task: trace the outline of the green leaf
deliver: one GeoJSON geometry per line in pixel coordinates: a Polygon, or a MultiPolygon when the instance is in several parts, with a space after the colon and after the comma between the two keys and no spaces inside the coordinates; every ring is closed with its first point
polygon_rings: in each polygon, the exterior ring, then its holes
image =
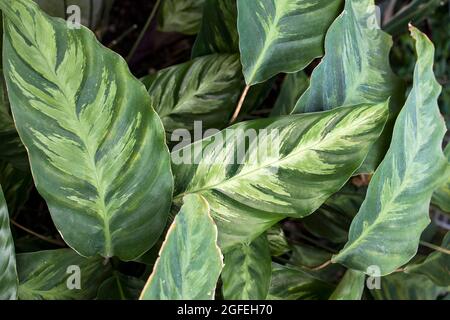
{"type": "Polygon", "coordinates": [[[291,248],[285,235],[283,230],[280,225],[276,225],[267,230],[267,237],[269,242],[269,246],[271,255],[277,257],[287,253],[291,250],[291,248]]]}
{"type": "Polygon", "coordinates": [[[388,114],[387,103],[376,105],[367,105],[344,107],[321,113],[297,115],[251,121],[239,123],[214,135],[180,149],[175,148],[172,154],[173,169],[176,182],[175,201],[179,202],[184,194],[201,194],[211,206],[211,211],[219,229],[219,242],[223,250],[242,242],[250,242],[277,222],[286,217],[303,217],[312,213],[330,196],[341,188],[363,161],[372,143],[378,138],[388,114]]]}
{"type": "Polygon", "coordinates": [[[91,258],[87,259],[80,256],[72,250],[68,249],[53,250],[19,254],[17,256],[17,265],[19,277],[19,299],[24,300],[82,300],[91,299],[95,297],[99,287],[103,281],[110,274],[111,269],[109,264],[104,265],[104,260],[99,257],[91,258]]]}
{"type": "Polygon", "coordinates": [[[158,30],[165,32],[177,32],[190,35],[196,34],[199,30],[202,18],[202,11],[205,0],[163,0],[159,11],[158,22],[158,30]]]}
{"type": "Polygon", "coordinates": [[[357,213],[363,203],[365,194],[355,189],[357,188],[347,185],[337,193],[333,195],[313,214],[303,219],[302,220],[302,224],[308,232],[319,238],[324,238],[335,243],[345,243],[348,238],[348,232],[351,222],[357,213]]]}
{"type": "Polygon", "coordinates": [[[238,0],[238,20],[239,42],[244,75],[248,85],[253,85],[264,81],[279,73],[290,73],[299,71],[306,67],[313,59],[323,55],[323,43],[326,32],[332,22],[341,10],[342,0],[331,0],[327,1],[317,0],[262,0],[256,1],[238,0]]]}
{"type": "Polygon", "coordinates": [[[344,265],[349,268],[365,272],[369,266],[376,265],[380,267],[382,275],[389,274],[407,262],[416,254],[420,236],[430,221],[428,212],[432,193],[440,183],[447,168],[447,163],[441,148],[442,141],[445,131],[445,126],[437,105],[437,99],[441,90],[433,75],[433,63],[434,49],[432,44],[426,36],[411,26],[412,35],[415,39],[418,58],[414,75],[414,85],[405,105],[396,121],[391,145],[385,158],[376,171],[369,185],[366,198],[352,224],[350,229],[348,242],[340,253],[333,257],[333,261],[344,265]]]}
{"type": "Polygon", "coordinates": [[[267,236],[264,234],[259,237],[249,244],[243,244],[235,247],[224,255],[224,261],[225,265],[222,274],[222,289],[224,300],[262,300],[266,299],[270,285],[272,269],[270,251],[267,236]]]}
{"type": "Polygon", "coordinates": [[[203,17],[200,29],[194,44],[192,51],[192,58],[198,57],[214,53],[239,53],[239,39],[237,29],[237,8],[235,0],[206,0],[203,9],[203,17]]]}
{"type": "Polygon", "coordinates": [[[306,74],[302,71],[290,74],[287,74],[285,78],[279,95],[270,116],[286,115],[290,114],[296,103],[296,102],[308,87],[309,85],[309,79],[306,74]]]}
{"type": "Polygon", "coordinates": [[[160,251],[160,256],[155,265],[154,270],[143,291],[140,299],[147,300],[214,300],[215,287],[223,267],[223,257],[217,245],[217,229],[209,213],[210,211],[208,203],[199,195],[189,195],[184,198],[184,204],[171,226],[167,234],[166,239],[160,251]]]}
{"type": "Polygon", "coordinates": [[[273,263],[272,273],[272,277],[268,299],[269,300],[310,300],[315,299],[322,300],[327,299],[333,290],[334,287],[320,280],[310,273],[306,271],[297,269],[291,266],[285,266],[273,263]]]}
{"type": "Polygon", "coordinates": [[[4,63],[11,106],[20,136],[28,150],[36,187],[47,203],[54,222],[66,242],[84,257],[100,254],[106,257],[117,256],[124,260],[130,260],[141,255],[153,245],[163,231],[171,201],[172,183],[169,157],[161,121],[150,106],[150,100],[143,85],[132,76],[122,58],[99,44],[92,33],[85,28],[69,29],[63,20],[48,17],[34,3],[27,0],[0,0],[0,7],[6,17],[5,24],[4,63]]]}
{"type": "Polygon", "coordinates": [[[437,286],[426,277],[421,275],[415,275],[402,273],[398,272],[381,278],[380,289],[374,289],[370,290],[371,295],[377,300],[436,300],[440,294],[444,294],[449,291],[444,288],[441,288],[437,286]]]}
{"type": "Polygon", "coordinates": [[[235,107],[243,86],[241,75],[241,68],[238,55],[219,54],[213,54],[162,70],[155,74],[143,80],[146,84],[151,98],[151,104],[162,119],[166,132],[172,132],[177,129],[186,129],[190,131],[194,130],[194,121],[202,121],[203,129],[223,127],[227,124],[235,107]]]}
{"type": "MultiPolygon", "coordinates": [[[[448,213],[450,213],[450,169],[448,169],[447,172],[447,178],[445,182],[435,191],[432,197],[432,203],[438,207],[442,210],[448,213]]],[[[450,167],[450,143],[446,148],[444,152],[450,167]]]]}
{"type": "MultiPolygon", "coordinates": [[[[406,267],[405,270],[406,273],[421,274],[427,276],[431,280],[437,285],[442,286],[450,286],[450,255],[445,253],[436,251],[431,254],[422,262],[418,264],[413,264],[406,267]]],[[[442,248],[450,249],[450,232],[447,233],[441,245],[442,248]]]]}
{"type": "Polygon", "coordinates": [[[364,290],[365,278],[365,274],[361,272],[352,270],[348,270],[344,276],[335,290],[330,297],[329,300],[361,300],[362,295],[364,290]]]}
{"type": "Polygon", "coordinates": [[[122,274],[117,272],[113,272],[113,276],[105,280],[101,285],[98,290],[97,296],[97,300],[137,300],[145,284],[145,281],[140,279],[122,274]]]}
{"type": "Polygon", "coordinates": [[[0,187],[0,300],[10,300],[17,298],[18,278],[16,268],[16,261],[13,238],[11,232],[8,210],[1,186],[0,187]]]}
{"type": "Polygon", "coordinates": [[[292,113],[314,112],[331,109],[343,105],[352,105],[362,103],[380,103],[392,96],[390,103],[391,117],[386,126],[384,133],[372,150],[363,166],[359,171],[364,173],[373,172],[382,160],[389,145],[394,120],[403,102],[403,90],[402,83],[393,73],[389,64],[389,53],[392,46],[392,38],[380,29],[376,22],[376,8],[373,0],[354,0],[346,2],[344,11],[331,26],[326,36],[325,43],[325,55],[321,62],[312,73],[310,86],[298,101],[292,113]]]}

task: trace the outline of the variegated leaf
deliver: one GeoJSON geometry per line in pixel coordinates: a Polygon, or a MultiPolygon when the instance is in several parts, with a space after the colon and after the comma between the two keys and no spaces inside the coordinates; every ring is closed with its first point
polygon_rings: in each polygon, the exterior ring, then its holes
{"type": "Polygon", "coordinates": [[[143,85],[131,75],[125,62],[119,56],[100,45],[90,31],[83,27],[79,29],[70,29],[63,20],[48,17],[30,0],[0,0],[0,7],[6,17],[4,51],[5,73],[12,110],[20,137],[28,150],[36,187],[47,203],[56,226],[67,243],[83,256],[91,256],[100,254],[106,257],[117,256],[124,260],[136,258],[149,249],[159,237],[164,229],[171,200],[172,186],[169,154],[165,142],[164,131],[160,120],[150,105],[150,100],[143,85]]]}
{"type": "Polygon", "coordinates": [[[220,250],[217,245],[217,229],[210,215],[209,205],[204,198],[198,195],[189,195],[184,198],[184,204],[175,219],[166,235],[166,239],[162,246],[159,257],[154,267],[153,272],[142,292],[140,299],[145,300],[210,300],[214,299],[216,284],[223,267],[223,258],[220,250]]]}
{"type": "MultiPolygon", "coordinates": [[[[450,255],[443,252],[436,251],[432,253],[422,262],[417,264],[413,264],[406,267],[405,270],[406,273],[421,274],[426,276],[437,285],[442,286],[450,286],[450,255]]],[[[441,247],[450,250],[450,232],[447,233],[442,242],[441,247]]]]}
{"type": "Polygon", "coordinates": [[[17,298],[18,284],[18,278],[16,268],[16,261],[14,244],[10,228],[10,223],[7,205],[3,193],[1,186],[0,187],[0,300],[12,300],[17,298]]]}
{"type": "Polygon", "coordinates": [[[267,236],[263,234],[249,244],[245,243],[235,247],[224,255],[224,261],[225,265],[222,274],[222,290],[224,299],[229,300],[262,300],[266,299],[270,285],[272,264],[267,236]]]}
{"type": "Polygon", "coordinates": [[[72,250],[68,249],[54,250],[17,254],[17,265],[19,277],[19,299],[24,300],[85,300],[95,298],[98,289],[106,277],[110,275],[111,269],[110,264],[105,264],[101,257],[87,258],[82,257],[72,250]]]}
{"type": "Polygon", "coordinates": [[[365,274],[359,271],[352,270],[348,270],[344,276],[341,280],[339,284],[330,297],[329,300],[361,300],[362,295],[364,290],[365,280],[365,274]]]}
{"type": "Polygon", "coordinates": [[[351,105],[359,103],[377,103],[382,102],[391,97],[390,105],[391,117],[386,126],[384,133],[369,155],[360,172],[373,172],[382,160],[389,145],[394,120],[403,102],[403,88],[402,83],[393,73],[389,64],[389,53],[392,46],[392,41],[390,36],[382,31],[377,23],[376,7],[373,0],[354,0],[345,2],[345,7],[343,12],[330,27],[325,40],[325,55],[320,64],[314,70],[311,77],[310,86],[298,101],[292,113],[314,112],[331,109],[341,105],[351,105]]]}
{"type": "Polygon", "coordinates": [[[321,113],[298,115],[258,120],[239,123],[214,135],[180,149],[176,147],[172,154],[173,168],[176,181],[175,201],[179,202],[185,194],[200,194],[207,200],[219,229],[219,241],[222,249],[226,249],[236,244],[251,241],[284,217],[303,217],[312,213],[331,195],[339,190],[361,164],[373,142],[378,138],[388,114],[387,103],[375,105],[367,105],[344,107],[321,113]]]}
{"type": "Polygon", "coordinates": [[[375,265],[379,267],[382,275],[389,274],[410,260],[417,252],[420,236],[429,222],[429,206],[432,193],[445,177],[447,162],[441,148],[442,141],[445,131],[444,121],[440,115],[437,102],[441,89],[433,74],[434,47],[428,38],[415,28],[411,27],[412,35],[415,39],[418,58],[414,74],[414,85],[404,107],[396,121],[391,145],[385,158],[376,171],[369,185],[366,198],[352,224],[350,229],[348,242],[338,255],[333,257],[333,262],[343,264],[349,268],[366,272],[369,266],[375,265]]]}
{"type": "MultiPolygon", "coordinates": [[[[433,193],[432,199],[432,203],[438,207],[442,210],[448,213],[450,213],[450,169],[448,169],[447,172],[447,178],[443,184],[433,193]]],[[[447,160],[449,164],[448,165],[450,168],[450,143],[446,148],[444,152],[446,156],[447,160]]]]}
{"type": "Polygon", "coordinates": [[[196,34],[198,31],[201,23],[203,7],[205,0],[162,0],[160,11],[159,9],[158,25],[159,30],[165,32],[178,32],[190,35],[196,34]]]}
{"type": "Polygon", "coordinates": [[[214,54],[195,59],[185,63],[167,68],[147,77],[143,81],[146,85],[151,98],[151,103],[161,118],[167,132],[172,132],[177,129],[186,129],[190,131],[194,130],[194,121],[202,121],[202,129],[221,128],[228,124],[243,86],[243,82],[241,74],[241,68],[238,55],[218,54],[214,54]]]}
{"type": "Polygon", "coordinates": [[[340,11],[343,1],[339,0],[261,0],[257,1],[237,0],[238,8],[238,21],[239,41],[243,70],[247,84],[251,85],[262,82],[279,73],[290,73],[300,71],[305,67],[315,58],[323,55],[323,41],[328,28],[340,11]]]}

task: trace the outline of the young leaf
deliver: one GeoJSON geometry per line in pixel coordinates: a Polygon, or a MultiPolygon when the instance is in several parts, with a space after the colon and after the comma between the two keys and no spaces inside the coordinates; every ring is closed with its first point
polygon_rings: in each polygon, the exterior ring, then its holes
{"type": "MultiPolygon", "coordinates": [[[[427,276],[431,280],[437,285],[442,286],[450,286],[450,255],[445,253],[436,251],[429,255],[422,263],[410,265],[406,267],[405,271],[406,273],[421,274],[427,276]]],[[[450,232],[447,232],[441,245],[442,248],[450,249],[450,232]]]]}
{"type": "Polygon", "coordinates": [[[291,113],[294,106],[296,102],[308,87],[309,85],[309,79],[306,74],[302,71],[290,74],[287,74],[285,78],[279,95],[270,116],[287,115],[291,113]]]}
{"type": "Polygon", "coordinates": [[[8,210],[7,206],[1,186],[0,187],[0,300],[10,300],[17,298],[18,278],[16,268],[16,262],[14,244],[10,228],[10,224],[8,210]]]}
{"type": "Polygon", "coordinates": [[[332,109],[337,106],[364,103],[381,103],[390,97],[391,118],[388,122],[381,138],[373,148],[360,172],[373,172],[382,160],[388,147],[394,121],[403,101],[403,90],[402,83],[393,73],[389,64],[389,53],[392,46],[392,41],[390,36],[382,31],[377,23],[376,7],[373,0],[354,0],[346,2],[344,11],[330,27],[325,40],[325,55],[321,62],[312,73],[310,86],[298,101],[292,113],[313,112],[332,109]]]}
{"type": "Polygon", "coordinates": [[[17,256],[17,266],[19,277],[19,299],[24,300],[80,300],[93,299],[96,295],[98,289],[102,282],[110,274],[111,269],[109,264],[104,265],[104,260],[99,257],[91,258],[87,259],[80,256],[72,250],[68,249],[53,250],[19,254],[17,256]]]}
{"type": "MultiPolygon", "coordinates": [[[[432,197],[432,203],[438,207],[442,210],[448,213],[450,213],[450,169],[448,169],[447,172],[447,178],[443,184],[436,190],[435,191],[432,197]]],[[[450,167],[450,143],[446,148],[444,152],[446,156],[450,167]]]]}
{"type": "Polygon", "coordinates": [[[300,300],[327,299],[333,290],[333,286],[326,283],[315,277],[312,273],[289,266],[285,266],[273,263],[272,272],[272,278],[268,297],[267,300],[300,300]]]}
{"type": "Polygon", "coordinates": [[[190,131],[194,129],[194,121],[202,121],[203,129],[223,127],[228,123],[234,109],[243,86],[240,63],[238,55],[219,54],[213,54],[162,70],[155,74],[150,76],[143,80],[147,87],[151,98],[151,103],[161,118],[167,132],[172,132],[177,129],[186,129],[190,131]]]}
{"type": "Polygon", "coordinates": [[[164,131],[160,120],[150,105],[150,100],[143,85],[131,75],[123,59],[99,44],[92,33],[83,27],[79,29],[70,29],[63,20],[48,17],[31,0],[0,0],[0,7],[6,17],[5,21],[4,66],[12,110],[20,136],[28,150],[33,174],[38,191],[46,200],[56,226],[67,243],[83,256],[100,254],[106,257],[117,256],[124,260],[130,260],[139,256],[151,247],[163,231],[171,201],[172,185],[169,154],[165,142],[164,131]]]}
{"type": "Polygon", "coordinates": [[[158,27],[160,31],[167,32],[179,32],[185,34],[192,35],[197,33],[201,24],[203,7],[205,0],[163,0],[159,13],[158,22],[158,27]]]}
{"type": "Polygon", "coordinates": [[[365,274],[361,272],[353,270],[348,270],[344,276],[335,290],[330,297],[329,300],[361,300],[362,295],[364,290],[365,278],[365,274]]]}
{"type": "Polygon", "coordinates": [[[203,17],[199,33],[195,41],[192,51],[192,58],[198,57],[214,53],[239,53],[239,41],[237,29],[237,11],[236,0],[206,0],[203,9],[203,17]]]}
{"type": "Polygon", "coordinates": [[[184,198],[184,204],[171,226],[167,234],[166,239],[161,249],[159,258],[156,263],[152,274],[142,292],[140,299],[147,300],[210,300],[214,299],[216,284],[223,267],[223,257],[217,245],[217,229],[209,213],[209,206],[205,199],[197,195],[189,195],[184,198]]]}
{"type": "Polygon", "coordinates": [[[389,274],[407,262],[416,254],[421,233],[429,223],[429,206],[432,193],[442,181],[442,172],[446,172],[447,163],[441,148],[442,141],[445,131],[445,125],[438,108],[437,101],[441,89],[434,77],[433,68],[434,47],[427,37],[412,26],[411,32],[416,41],[416,47],[418,58],[414,74],[414,85],[404,107],[396,121],[391,145],[385,158],[376,171],[369,185],[366,198],[352,224],[350,229],[348,242],[338,255],[333,257],[333,262],[342,264],[349,268],[366,272],[369,266],[376,265],[381,269],[381,275],[389,274]]]}
{"type": "Polygon", "coordinates": [[[175,201],[179,202],[184,194],[199,194],[207,199],[219,229],[219,242],[223,250],[236,244],[251,241],[277,222],[288,216],[301,218],[314,212],[329,196],[338,191],[360,165],[365,157],[371,145],[380,135],[388,114],[387,103],[376,105],[367,105],[344,107],[321,113],[297,115],[251,121],[239,123],[210,137],[175,151],[172,154],[174,174],[176,181],[175,201]]]}
{"type": "Polygon", "coordinates": [[[315,58],[323,55],[323,43],[326,31],[341,9],[342,5],[342,0],[330,0],[326,1],[318,0],[261,0],[257,1],[237,0],[238,8],[238,21],[239,41],[243,70],[247,85],[253,85],[264,81],[279,73],[290,73],[300,71],[305,67],[315,58]]]}
{"type": "Polygon", "coordinates": [[[235,247],[224,255],[224,261],[225,265],[221,277],[223,282],[222,287],[223,297],[227,300],[265,300],[267,296],[270,284],[272,264],[267,236],[264,234],[259,237],[249,244],[242,244],[235,247]]]}

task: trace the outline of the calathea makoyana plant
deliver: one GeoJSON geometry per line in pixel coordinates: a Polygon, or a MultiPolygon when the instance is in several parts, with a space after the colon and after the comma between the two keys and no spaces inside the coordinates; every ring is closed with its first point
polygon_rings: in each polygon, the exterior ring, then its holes
{"type": "Polygon", "coordinates": [[[102,45],[88,28],[71,26],[65,20],[47,15],[32,0],[0,0],[3,15],[2,74],[5,79],[0,102],[0,180],[4,189],[0,196],[0,297],[6,299],[358,299],[370,297],[383,299],[400,285],[420,283],[424,294],[434,299],[445,295],[450,284],[449,237],[438,230],[442,243],[434,244],[424,241],[423,234],[430,222],[430,201],[443,212],[449,211],[450,191],[449,148],[445,154],[442,147],[446,129],[437,104],[441,89],[433,74],[434,46],[426,35],[410,24],[408,29],[415,45],[416,62],[411,89],[390,69],[389,56],[393,43],[390,36],[379,27],[374,0],[248,0],[162,1],[158,19],[159,29],[197,35],[190,60],[155,72],[139,80],[132,75],[123,57],[102,45]],[[15,217],[24,192],[31,180],[45,202],[60,236],[61,249],[25,250],[17,234],[15,217]],[[268,114],[252,113],[279,82],[279,74],[287,73],[268,114]],[[140,273],[127,274],[123,265],[140,265],[140,273]],[[418,250],[420,244],[436,249],[427,255],[418,250]],[[365,187],[354,183],[356,179],[365,180],[365,187]]]}

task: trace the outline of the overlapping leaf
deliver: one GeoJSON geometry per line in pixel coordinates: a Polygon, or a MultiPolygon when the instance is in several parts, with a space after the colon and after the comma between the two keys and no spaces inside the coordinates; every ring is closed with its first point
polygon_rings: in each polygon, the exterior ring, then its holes
{"type": "Polygon", "coordinates": [[[112,276],[104,281],[99,288],[96,298],[98,300],[136,300],[139,296],[146,282],[138,278],[133,277],[124,275],[115,271],[114,271],[112,276]]]}
{"type": "Polygon", "coordinates": [[[441,182],[448,165],[441,148],[442,141],[445,131],[445,126],[437,105],[437,99],[441,90],[433,74],[433,65],[434,49],[432,44],[424,34],[412,27],[411,32],[416,41],[416,47],[418,58],[414,75],[414,85],[405,105],[396,122],[391,145],[385,158],[375,173],[369,185],[366,198],[352,224],[350,229],[348,242],[340,253],[333,257],[333,261],[343,264],[350,268],[366,272],[368,267],[374,265],[379,266],[382,275],[389,274],[407,262],[416,254],[421,233],[429,223],[429,206],[432,193],[441,182]]]}
{"type": "MultiPolygon", "coordinates": [[[[421,263],[407,266],[406,271],[407,273],[420,274],[427,276],[431,280],[437,285],[442,286],[450,286],[450,255],[445,253],[436,251],[431,254],[421,263]]],[[[450,249],[450,232],[447,233],[441,245],[442,248],[450,249]]]]}
{"type": "Polygon", "coordinates": [[[80,256],[72,250],[68,249],[54,250],[17,254],[17,266],[19,278],[19,299],[24,300],[83,300],[95,298],[98,289],[106,277],[110,275],[111,269],[109,264],[104,265],[104,260],[100,257],[91,258],[87,259],[80,256]]]}
{"type": "Polygon", "coordinates": [[[236,247],[231,250],[224,255],[224,261],[225,265],[222,274],[222,287],[223,297],[227,300],[262,300],[266,299],[270,285],[271,277],[272,263],[270,254],[269,243],[265,234],[259,237],[249,244],[243,244],[236,247]]]}
{"type": "Polygon", "coordinates": [[[244,73],[247,85],[251,85],[262,82],[279,73],[289,73],[299,71],[308,65],[314,58],[322,56],[323,52],[323,43],[326,31],[340,11],[342,4],[342,0],[331,0],[327,1],[315,0],[263,0],[257,1],[237,0],[238,8],[238,20],[239,42],[244,73]]]}
{"type": "Polygon", "coordinates": [[[141,299],[146,300],[214,300],[215,288],[223,266],[223,257],[217,245],[217,229],[210,215],[208,203],[199,195],[189,195],[184,198],[184,204],[171,226],[167,234],[166,239],[161,249],[159,258],[156,263],[153,271],[141,295],[141,299]]]}
{"type": "Polygon", "coordinates": [[[212,214],[219,228],[219,240],[222,250],[242,242],[251,241],[278,221],[287,216],[303,217],[315,211],[329,196],[338,191],[360,165],[372,144],[378,137],[383,127],[388,114],[387,103],[376,105],[367,105],[344,107],[321,113],[298,115],[244,122],[233,126],[201,141],[172,152],[173,168],[176,181],[175,201],[179,202],[184,194],[200,194],[207,200],[211,207],[212,214]]]}
{"type": "Polygon", "coordinates": [[[325,41],[325,55],[321,63],[315,68],[311,77],[311,83],[309,88],[298,101],[292,113],[312,112],[330,109],[342,105],[349,105],[359,103],[376,103],[384,101],[391,96],[391,117],[382,136],[369,155],[361,172],[373,172],[382,159],[388,147],[395,117],[403,102],[403,89],[402,84],[393,73],[389,64],[389,52],[392,46],[392,41],[389,35],[383,32],[377,24],[376,8],[373,0],[354,0],[346,2],[344,12],[337,18],[328,31],[325,41]]]}
{"type": "Polygon", "coordinates": [[[158,26],[160,31],[167,32],[178,32],[190,35],[197,33],[201,24],[203,7],[205,0],[162,0],[161,6],[158,19],[158,26]]]}
{"type": "Polygon", "coordinates": [[[332,300],[361,300],[364,289],[365,274],[359,271],[348,270],[342,279],[337,287],[332,294],[329,299],[332,300]]]}
{"type": "Polygon", "coordinates": [[[333,290],[333,286],[326,283],[317,278],[312,274],[306,271],[297,269],[291,266],[285,266],[273,263],[272,274],[272,279],[268,296],[268,300],[300,300],[323,299],[327,299],[333,290]]]}
{"type": "Polygon", "coordinates": [[[69,29],[63,20],[50,18],[30,0],[0,0],[0,7],[6,16],[4,52],[5,72],[11,106],[19,133],[28,150],[36,187],[47,202],[55,224],[68,244],[86,257],[100,254],[107,257],[118,256],[125,260],[133,259],[148,250],[159,237],[164,228],[171,200],[172,184],[169,156],[165,142],[164,131],[159,118],[150,106],[150,100],[144,88],[130,73],[124,61],[114,53],[100,46],[91,32],[86,29],[69,29]]]}
{"type": "Polygon", "coordinates": [[[306,74],[302,71],[290,74],[287,74],[285,78],[278,97],[273,109],[271,113],[271,116],[287,115],[291,113],[294,106],[295,106],[296,102],[308,87],[309,85],[309,79],[306,74]]]}
{"type": "Polygon", "coordinates": [[[0,187],[0,300],[17,299],[18,280],[16,268],[16,262],[14,244],[10,228],[10,223],[7,205],[3,193],[1,186],[0,187]]]}
{"type": "Polygon", "coordinates": [[[239,44],[237,28],[237,11],[236,0],[206,0],[203,9],[203,17],[199,33],[194,44],[192,51],[192,56],[193,58],[215,53],[228,53],[230,54],[239,52],[239,44]]]}
{"type": "Polygon", "coordinates": [[[186,129],[190,131],[194,129],[194,121],[201,121],[203,129],[224,127],[228,122],[234,109],[243,86],[241,75],[241,68],[238,55],[213,54],[204,57],[198,58],[182,64],[165,69],[143,80],[147,87],[151,98],[151,103],[162,119],[166,132],[172,132],[177,129],[186,129]]]}

